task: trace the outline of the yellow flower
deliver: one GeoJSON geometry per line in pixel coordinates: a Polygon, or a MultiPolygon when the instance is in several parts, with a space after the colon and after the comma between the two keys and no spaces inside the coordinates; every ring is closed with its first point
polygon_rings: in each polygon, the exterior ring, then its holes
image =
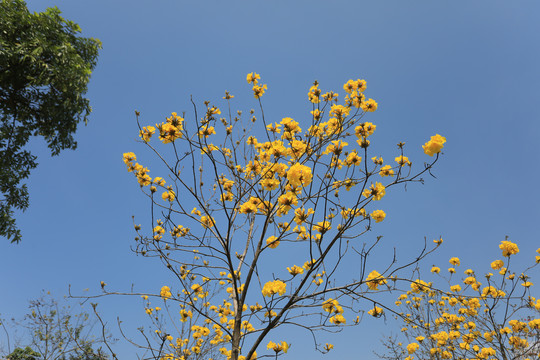
{"type": "Polygon", "coordinates": [[[504,265],[504,262],[501,260],[496,260],[491,263],[491,267],[493,270],[497,270],[501,269],[504,265]]]}
{"type": "Polygon", "coordinates": [[[146,142],[150,141],[150,139],[155,132],[155,128],[152,126],[146,126],[148,127],[143,127],[141,131],[140,129],[139,136],[144,140],[142,141],[146,142]]]}
{"type": "Polygon", "coordinates": [[[406,165],[411,165],[411,163],[408,158],[408,157],[401,155],[397,157],[396,156],[395,161],[402,167],[406,165]]]}
{"type": "Polygon", "coordinates": [[[239,213],[244,214],[252,214],[257,213],[258,209],[257,206],[258,205],[253,202],[249,200],[248,201],[241,205],[239,211],[239,213]]]}
{"type": "Polygon", "coordinates": [[[330,298],[330,299],[325,300],[322,305],[323,310],[329,313],[332,313],[341,314],[345,311],[343,309],[339,304],[338,300],[330,298]]]}
{"type": "Polygon", "coordinates": [[[343,315],[339,314],[338,314],[334,316],[330,318],[329,317],[329,322],[334,324],[336,325],[345,324],[346,322],[346,320],[343,315]]]}
{"type": "Polygon", "coordinates": [[[432,273],[436,273],[436,274],[440,273],[440,269],[439,267],[433,266],[431,270],[432,273]]]}
{"type": "Polygon", "coordinates": [[[162,196],[163,200],[167,201],[168,200],[170,202],[174,201],[175,197],[175,192],[171,190],[168,191],[163,193],[162,196]]]}
{"type": "Polygon", "coordinates": [[[449,263],[455,266],[459,266],[460,265],[460,261],[459,258],[455,257],[452,257],[449,261],[449,263]]]}
{"type": "Polygon", "coordinates": [[[246,79],[248,83],[251,83],[255,85],[258,83],[258,79],[260,79],[260,75],[256,73],[252,72],[253,73],[248,73],[246,79]]]}
{"type": "Polygon", "coordinates": [[[328,221],[324,221],[322,222],[318,222],[317,225],[315,225],[313,226],[314,230],[315,230],[322,234],[326,233],[326,232],[332,228],[331,225],[332,224],[328,221]]]}
{"type": "Polygon", "coordinates": [[[382,222],[386,216],[385,212],[382,210],[376,210],[371,213],[371,217],[374,219],[376,223],[382,222]]]}
{"type": "Polygon", "coordinates": [[[163,286],[160,291],[160,295],[163,299],[167,299],[171,297],[172,295],[169,287],[167,286],[163,286]]]}
{"type": "Polygon", "coordinates": [[[258,99],[264,95],[264,94],[267,89],[267,85],[265,84],[261,85],[263,86],[254,85],[252,89],[254,93],[254,97],[257,99],[258,99]]]}
{"type": "Polygon", "coordinates": [[[504,297],[506,294],[501,290],[496,289],[494,286],[488,286],[482,289],[482,296],[485,297],[489,295],[490,296],[495,298],[498,297],[504,297]]]}
{"type": "Polygon", "coordinates": [[[407,350],[409,354],[413,354],[415,352],[419,349],[419,344],[415,343],[410,343],[412,344],[407,345],[407,350]]]}
{"type": "Polygon", "coordinates": [[[210,216],[202,216],[200,219],[201,225],[205,228],[210,228],[214,226],[214,219],[210,216]]]}
{"type": "Polygon", "coordinates": [[[283,341],[279,344],[273,343],[275,342],[270,341],[267,346],[267,349],[273,349],[276,353],[280,353],[278,352],[282,351],[285,353],[287,353],[289,346],[289,344],[284,341],[283,341]]]}
{"type": "Polygon", "coordinates": [[[349,167],[353,165],[356,166],[360,165],[362,160],[362,157],[358,155],[358,154],[355,149],[352,152],[348,154],[344,162],[345,162],[345,165],[349,167]]]}
{"type": "Polygon", "coordinates": [[[499,247],[503,252],[503,256],[506,257],[516,254],[519,252],[519,249],[517,245],[516,244],[509,241],[502,241],[499,247]]]}
{"type": "Polygon", "coordinates": [[[307,213],[304,208],[297,208],[295,211],[295,215],[294,220],[298,226],[299,225],[300,225],[306,221],[310,215],[314,213],[314,210],[311,208],[310,207],[307,211],[307,213]]]}
{"type": "Polygon", "coordinates": [[[212,126],[205,125],[204,127],[203,125],[198,133],[198,137],[200,138],[205,137],[203,138],[208,138],[210,135],[215,134],[216,134],[215,130],[216,129],[212,126]]]}
{"type": "Polygon", "coordinates": [[[392,170],[390,165],[386,165],[380,168],[379,175],[382,177],[390,176],[394,176],[394,171],[392,170]]]}
{"type": "Polygon", "coordinates": [[[382,308],[375,306],[374,307],[374,308],[368,311],[368,314],[374,317],[380,317],[384,312],[382,308]]]}
{"type": "Polygon", "coordinates": [[[295,276],[304,272],[304,269],[301,267],[295,265],[291,268],[287,267],[288,272],[293,276],[295,276]]]}
{"type": "Polygon", "coordinates": [[[366,281],[367,285],[370,290],[378,290],[378,285],[383,285],[387,283],[387,281],[381,274],[374,270],[370,273],[366,279],[366,281]]]}
{"type": "Polygon", "coordinates": [[[312,172],[310,167],[303,165],[299,163],[295,163],[295,164],[291,166],[287,172],[287,178],[290,185],[294,188],[296,188],[309,185],[312,180],[312,172]]]}
{"type": "Polygon", "coordinates": [[[270,281],[266,283],[263,287],[262,292],[263,296],[267,296],[269,297],[275,294],[284,295],[286,291],[286,284],[283,282],[279,280],[274,280],[276,281],[270,281]]]}
{"type": "Polygon", "coordinates": [[[378,165],[382,165],[383,163],[383,158],[381,157],[375,157],[377,156],[371,158],[371,160],[372,160],[374,164],[378,165]]]}
{"type": "Polygon", "coordinates": [[[343,147],[348,145],[349,144],[340,140],[334,140],[336,141],[332,141],[332,143],[328,145],[323,154],[327,154],[332,153],[339,156],[342,152],[343,151],[343,147]]]}
{"type": "Polygon", "coordinates": [[[373,134],[376,129],[376,125],[370,122],[361,123],[361,124],[355,128],[355,133],[358,138],[366,138],[371,135],[373,134]]]}
{"type": "Polygon", "coordinates": [[[350,108],[342,105],[333,104],[331,107],[329,114],[330,116],[334,116],[339,119],[342,119],[348,116],[350,112],[350,108]]]}
{"type": "Polygon", "coordinates": [[[358,86],[355,80],[350,79],[352,80],[348,80],[348,82],[343,85],[343,89],[348,93],[350,94],[355,90],[356,90],[358,86]]]}
{"type": "Polygon", "coordinates": [[[329,351],[333,349],[334,347],[334,345],[332,344],[326,343],[324,349],[325,351],[329,351]]]}
{"type": "Polygon", "coordinates": [[[362,102],[361,106],[362,110],[366,111],[367,112],[374,112],[378,107],[378,103],[374,100],[370,98],[370,99],[364,102],[362,102]]]}
{"type": "Polygon", "coordinates": [[[438,134],[434,135],[436,136],[431,136],[431,138],[427,143],[423,145],[424,153],[430,156],[432,156],[437,153],[441,153],[440,152],[444,145],[442,145],[446,142],[446,138],[438,134]]]}
{"type": "Polygon", "coordinates": [[[273,249],[277,248],[280,243],[276,236],[271,236],[266,240],[267,246],[273,249]]]}
{"type": "Polygon", "coordinates": [[[373,200],[381,200],[385,195],[385,188],[381,183],[377,182],[375,184],[371,184],[370,189],[365,189],[362,194],[367,198],[371,196],[372,195],[373,196],[373,200]]]}
{"type": "Polygon", "coordinates": [[[171,113],[171,117],[167,118],[167,123],[156,124],[156,128],[157,127],[160,133],[159,139],[165,144],[173,142],[177,139],[182,138],[182,134],[183,124],[184,119],[176,114],[176,112],[171,113]]]}
{"type": "Polygon", "coordinates": [[[411,287],[411,291],[415,293],[424,292],[428,292],[431,285],[430,283],[427,283],[422,280],[418,279],[413,282],[411,282],[410,287],[411,287]]]}
{"type": "Polygon", "coordinates": [[[136,161],[136,156],[133,152],[123,153],[123,160],[127,166],[128,165],[132,162],[135,161],[136,161]]]}
{"type": "Polygon", "coordinates": [[[313,85],[314,86],[311,86],[308,93],[308,97],[311,103],[317,104],[320,103],[320,99],[321,91],[318,87],[319,84],[316,80],[313,85]]]}

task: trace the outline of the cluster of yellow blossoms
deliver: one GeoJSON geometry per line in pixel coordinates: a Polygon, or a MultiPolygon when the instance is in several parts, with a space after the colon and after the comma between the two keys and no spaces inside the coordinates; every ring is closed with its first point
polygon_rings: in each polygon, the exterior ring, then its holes
{"type": "Polygon", "coordinates": [[[434,135],[436,136],[432,136],[430,140],[425,144],[423,146],[424,151],[426,155],[432,156],[435,154],[439,153],[443,147],[444,143],[446,142],[446,138],[438,134],[434,135]]]}
{"type": "MultiPolygon", "coordinates": [[[[540,326],[540,301],[527,294],[528,290],[532,285],[525,274],[516,275],[506,268],[504,260],[494,260],[490,267],[501,275],[500,281],[493,279],[494,274],[488,273],[483,276],[488,284],[484,288],[472,269],[464,270],[466,276],[462,281],[465,287],[459,284],[451,285],[448,292],[434,289],[433,284],[417,280],[411,283],[411,290],[399,296],[395,304],[406,311],[399,313],[405,324],[402,331],[409,342],[401,352],[406,360],[413,360],[416,354],[419,359],[434,357],[444,359],[474,359],[491,360],[503,358],[538,359],[540,343],[538,337],[540,326]],[[516,294],[520,283],[526,290],[517,297],[508,297],[507,292],[516,294]],[[513,309],[510,313],[504,309],[513,309]]],[[[503,257],[509,257],[518,253],[519,249],[516,244],[506,240],[501,242],[500,247],[503,257]]],[[[455,268],[461,265],[460,258],[452,257],[449,261],[452,266],[450,274],[455,274],[455,268]]],[[[402,343],[390,343],[390,348],[397,346],[398,353],[402,343]]],[[[439,274],[441,269],[435,266],[431,269],[432,273],[439,274]]],[[[535,259],[535,266],[540,264],[540,259],[535,259]]]]}
{"type": "Polygon", "coordinates": [[[272,349],[276,354],[282,351],[285,353],[287,353],[289,348],[289,344],[287,342],[283,341],[280,343],[275,343],[271,341],[267,344],[267,349],[272,349]]]}
{"type": "Polygon", "coordinates": [[[279,280],[274,280],[276,281],[271,281],[266,283],[263,288],[262,291],[263,296],[265,296],[269,297],[276,294],[283,295],[285,294],[286,290],[286,284],[283,282],[279,280]]]}

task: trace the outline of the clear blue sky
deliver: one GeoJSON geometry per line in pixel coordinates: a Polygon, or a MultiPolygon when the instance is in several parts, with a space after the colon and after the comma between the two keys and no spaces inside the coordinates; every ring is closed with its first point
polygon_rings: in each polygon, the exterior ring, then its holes
{"type": "MultiPolygon", "coordinates": [[[[279,121],[283,117],[301,118],[310,107],[306,94],[313,80],[318,79],[322,88],[343,94],[342,84],[349,79],[365,78],[369,96],[377,100],[380,108],[368,118],[377,125],[377,140],[382,148],[394,147],[397,142],[405,141],[410,159],[420,165],[425,159],[420,146],[436,132],[447,137],[444,155],[425,185],[411,184],[406,191],[395,191],[385,205],[388,218],[368,236],[382,235],[391,246],[396,246],[402,259],[413,256],[424,242],[442,235],[445,241],[442,249],[423,264],[426,269],[434,263],[446,263],[449,256],[460,256],[464,267],[484,268],[500,254],[498,245],[506,234],[521,247],[521,261],[529,261],[533,251],[539,247],[540,188],[536,185],[539,177],[540,97],[540,3],[536,1],[315,1],[139,1],[67,1],[29,0],[30,10],[41,11],[54,4],[83,29],[83,35],[99,38],[104,44],[87,95],[94,109],[88,127],[81,126],[76,136],[80,148],[50,159],[42,142],[36,140],[31,146],[40,163],[28,182],[31,200],[30,208],[17,219],[24,236],[20,246],[1,241],[0,311],[4,317],[23,315],[28,300],[37,297],[42,288],[62,296],[70,283],[74,292],[89,288],[97,293],[101,279],[115,289],[128,289],[133,282],[136,288],[157,291],[162,285],[163,269],[157,263],[135,256],[129,249],[133,243],[132,214],[143,220],[149,208],[134,179],[125,170],[121,153],[132,150],[151,161],[136,138],[135,108],[142,112],[142,123],[159,123],[171,112],[190,111],[189,95],[198,102],[221,99],[226,89],[236,96],[236,105],[245,111],[257,106],[244,79],[248,72],[258,71],[270,88],[264,98],[266,115],[279,121]]],[[[333,342],[337,348],[324,358],[373,359],[380,334],[392,332],[392,322],[368,319],[361,326],[344,330],[339,336],[321,334],[321,342],[333,342]]],[[[113,324],[117,315],[134,329],[146,320],[138,300],[109,299],[101,306],[105,317],[113,324]]],[[[323,358],[313,352],[309,334],[298,333],[288,358],[323,358]]],[[[118,352],[125,359],[133,358],[134,349],[120,344],[118,352]]]]}

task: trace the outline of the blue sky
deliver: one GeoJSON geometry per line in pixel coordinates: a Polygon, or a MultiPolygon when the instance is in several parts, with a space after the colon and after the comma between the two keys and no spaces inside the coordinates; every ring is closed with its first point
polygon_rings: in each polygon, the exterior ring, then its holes
{"type": "MultiPolygon", "coordinates": [[[[143,220],[149,208],[134,179],[125,170],[121,153],[133,150],[150,164],[153,158],[138,144],[134,110],[140,110],[142,124],[154,124],[173,112],[191,111],[190,94],[200,105],[206,99],[218,102],[226,89],[235,95],[236,106],[246,111],[257,106],[245,81],[247,72],[258,71],[270,88],[264,98],[266,116],[278,121],[283,117],[303,118],[310,108],[306,93],[316,78],[324,90],[334,90],[343,95],[342,84],[349,79],[364,78],[368,85],[367,95],[377,100],[380,108],[368,118],[377,125],[377,141],[382,153],[404,140],[408,156],[419,165],[425,160],[420,146],[436,132],[448,138],[444,153],[434,172],[437,178],[426,178],[426,184],[410,184],[406,190],[395,191],[385,205],[389,217],[368,236],[383,235],[390,247],[395,246],[403,258],[412,257],[422,245],[424,237],[432,239],[441,235],[446,240],[441,250],[424,262],[424,267],[447,262],[450,256],[460,256],[464,267],[485,268],[500,255],[498,245],[506,234],[521,247],[520,261],[526,262],[540,243],[538,232],[540,189],[534,184],[540,175],[538,164],[540,56],[538,16],[540,5],[537,1],[222,1],[29,1],[29,9],[37,11],[56,5],[83,29],[83,35],[99,38],[104,44],[87,93],[94,110],[88,125],[77,132],[79,148],[51,159],[39,139],[30,145],[40,164],[29,180],[31,207],[17,219],[24,236],[20,246],[0,241],[0,269],[4,275],[0,287],[0,311],[4,317],[23,315],[28,300],[38,296],[42,288],[62,296],[70,283],[76,293],[88,288],[96,292],[102,279],[115,289],[159,289],[164,272],[159,264],[136,256],[129,249],[133,244],[132,215],[143,220]]],[[[381,334],[392,332],[392,323],[368,319],[361,326],[344,330],[340,335],[321,335],[321,342],[333,342],[337,348],[325,358],[371,359],[381,334]]],[[[107,299],[101,309],[112,324],[118,314],[133,329],[145,321],[139,300],[107,299]]],[[[316,357],[308,333],[297,338],[288,358],[316,357]]],[[[134,349],[120,344],[118,351],[125,358],[133,357],[134,349]]]]}

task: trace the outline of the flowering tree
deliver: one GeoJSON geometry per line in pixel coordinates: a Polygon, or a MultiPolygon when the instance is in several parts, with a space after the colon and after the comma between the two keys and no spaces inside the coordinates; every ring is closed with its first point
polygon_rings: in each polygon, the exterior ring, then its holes
{"type": "MultiPolygon", "coordinates": [[[[395,360],[399,359],[412,360],[416,357],[420,359],[537,359],[540,355],[540,300],[530,295],[533,284],[527,274],[540,263],[540,256],[537,255],[533,264],[520,274],[511,270],[511,258],[519,252],[518,245],[506,240],[499,245],[505,260],[496,260],[491,263],[491,268],[496,274],[489,272],[481,276],[471,269],[465,270],[465,277],[457,283],[453,275],[460,264],[459,258],[453,257],[449,261],[452,266],[448,269],[450,275],[448,279],[449,289],[445,292],[433,289],[433,284],[419,281],[411,283],[411,290],[400,295],[396,303],[402,310],[404,325],[401,331],[406,342],[400,342],[394,337],[385,342],[388,352],[382,358],[395,360]]],[[[435,266],[431,269],[431,273],[440,274],[441,269],[435,266]]],[[[540,247],[536,252],[540,254],[540,247]]]]}
{"type": "MultiPolygon", "coordinates": [[[[425,153],[434,158],[414,173],[412,163],[404,153],[404,143],[398,143],[395,161],[386,163],[379,155],[370,152],[370,140],[377,127],[363,117],[377,109],[377,102],[365,98],[366,81],[350,79],[343,87],[346,94],[341,105],[335,92],[322,93],[316,81],[307,93],[312,109],[307,125],[285,116],[280,122],[266,122],[261,99],[267,89],[255,72],[246,77],[260,108],[260,116],[251,109],[247,120],[241,111],[231,112],[232,95],[225,92],[226,114],[207,101],[202,116],[194,102],[194,118],[189,121],[175,113],[156,126],[139,126],[141,140],[160,160],[169,178],[149,176],[150,170],[138,162],[135,153],[125,153],[123,158],[129,172],[133,173],[152,206],[151,225],[147,231],[137,224],[136,252],[144,256],[159,258],[175,277],[175,284],[164,284],[159,294],[143,294],[147,313],[158,328],[153,336],[145,335],[152,358],[177,359],[219,357],[230,359],[255,359],[262,346],[277,356],[287,352],[290,344],[283,339],[269,338],[270,332],[285,325],[297,326],[311,333],[320,329],[339,329],[343,326],[358,324],[364,308],[360,300],[367,300],[367,304],[382,304],[372,296],[380,288],[389,289],[397,279],[397,271],[418,261],[431,251],[426,248],[408,264],[398,264],[395,257],[376,270],[368,269],[368,256],[380,241],[380,237],[361,244],[358,239],[387,217],[379,204],[390,188],[409,182],[419,182],[438,160],[445,138],[436,134],[423,147],[425,153]],[[150,305],[151,298],[161,297],[164,305],[156,307],[150,305]]],[[[319,350],[326,352],[332,348],[331,344],[321,345],[315,342],[319,350]]],[[[378,317],[381,308],[376,306],[369,313],[378,317]]]]}

